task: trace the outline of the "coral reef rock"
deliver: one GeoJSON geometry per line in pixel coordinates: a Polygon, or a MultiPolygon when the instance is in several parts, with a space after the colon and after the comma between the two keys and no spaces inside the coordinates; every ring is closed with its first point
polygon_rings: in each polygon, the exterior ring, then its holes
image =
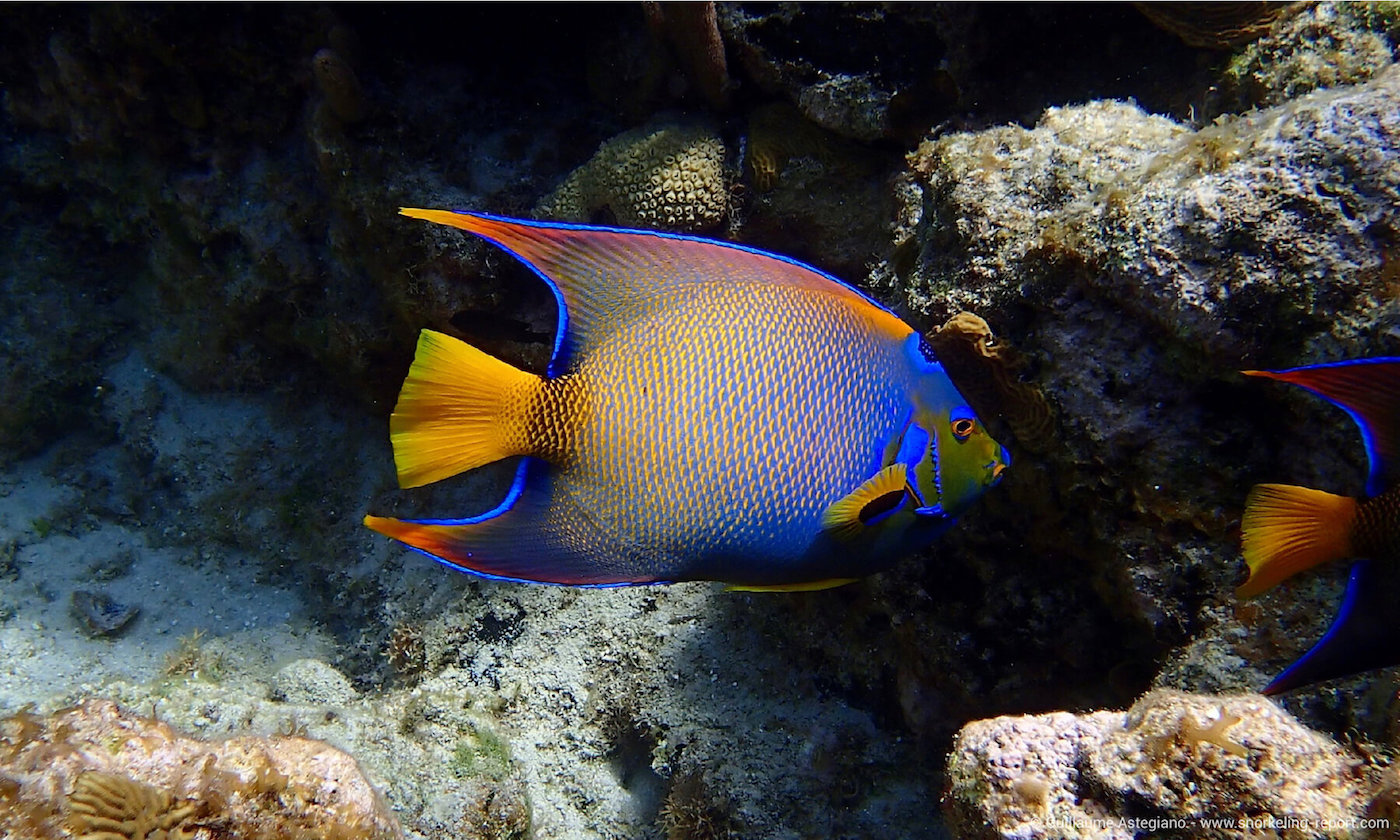
{"type": "Polygon", "coordinates": [[[1374,308],[1370,297],[1336,294],[1376,274],[1382,255],[1368,232],[1393,227],[1400,172],[1400,71],[1392,70],[1363,85],[1321,91],[1272,109],[1223,121],[1196,132],[1122,102],[1102,102],[1048,110],[1036,128],[1006,127],[926,141],[910,158],[918,204],[906,207],[901,248],[919,251],[906,275],[920,309],[962,307],[978,311],[1024,296],[1029,285],[1073,262],[1088,282],[1163,329],[1225,346],[1231,337],[1270,338],[1267,333],[1296,319],[1256,317],[1261,299],[1306,319],[1336,320],[1355,307],[1374,308]]]}
{"type": "MultiPolygon", "coordinates": [[[[1127,641],[1120,663],[1156,658],[1212,625],[1241,570],[1230,529],[1249,484],[1289,463],[1303,475],[1346,475],[1336,454],[1354,449],[1354,429],[1329,423],[1327,444],[1299,446],[1319,415],[1280,411],[1283,399],[1263,403],[1232,371],[1396,352],[1400,310],[1393,279],[1400,228],[1400,68],[1390,68],[1364,84],[1317,91],[1277,107],[1223,120],[1199,130],[1122,102],[1100,101],[1046,111],[1035,129],[1013,125],[930,138],[909,157],[891,251],[869,278],[918,322],[939,323],[960,310],[976,312],[1031,360],[1023,377],[1043,391],[1059,421],[1059,436],[1036,465],[1024,459],[997,495],[1018,503],[1001,528],[1027,536],[1037,554],[1069,557],[1058,580],[1093,579],[1090,587],[1127,641]],[[1032,488],[1021,483],[1041,466],[1048,481],[1032,488]],[[1093,512],[1082,519],[1062,517],[1064,511],[1093,512]]],[[[1246,632],[1235,623],[1227,648],[1251,662],[1241,643],[1271,635],[1264,626],[1246,632]]],[[[1232,683],[1212,682],[1211,688],[1245,688],[1255,677],[1235,668],[1232,683]]],[[[988,560],[982,579],[1010,579],[988,560]]],[[[1275,624],[1282,611],[1269,608],[1256,623],[1275,624]]]]}
{"type": "Polygon", "coordinates": [[[750,113],[743,171],[746,186],[751,186],[741,212],[737,235],[747,243],[771,248],[780,242],[782,253],[808,262],[841,277],[860,277],[873,257],[872,249],[887,239],[887,221],[894,208],[888,190],[888,159],[882,154],[819,127],[794,106],[780,102],[757,107],[750,113]]]}
{"type": "Polygon", "coordinates": [[[317,659],[305,658],[291,662],[279,669],[273,680],[273,693],[289,702],[305,704],[346,704],[356,699],[357,693],[349,679],[333,667],[317,659]]]}
{"type": "Polygon", "coordinates": [[[556,191],[542,201],[535,212],[542,217],[570,221],[590,221],[603,214],[603,220],[625,226],[695,232],[716,228],[725,218],[729,209],[729,179],[725,165],[726,151],[722,140],[706,126],[695,124],[658,124],[628,131],[606,142],[589,161],[569,175],[556,191]]]}
{"type": "Polygon", "coordinates": [[[105,594],[76,589],[71,596],[71,613],[82,631],[93,637],[110,637],[120,635],[140,613],[140,607],[118,603],[105,594]]]}
{"type": "MultiPolygon", "coordinates": [[[[1224,68],[1216,101],[1207,104],[1227,111],[1276,105],[1317,89],[1364,82],[1379,74],[1395,60],[1395,36],[1400,33],[1400,10],[1394,3],[1321,3],[1298,4],[1272,26],[1272,31],[1241,49],[1224,68]]],[[[1159,4],[1143,4],[1138,8],[1156,8],[1159,4]]]]}
{"type": "Polygon", "coordinates": [[[795,6],[724,4],[719,9],[719,23],[729,49],[748,78],[764,93],[786,99],[817,125],[848,138],[869,142],[890,136],[894,129],[891,108],[898,94],[929,85],[924,79],[942,79],[945,75],[938,66],[943,52],[932,15],[920,9],[837,4],[800,10],[795,6]],[[903,43],[920,43],[927,48],[910,51],[907,60],[883,65],[867,44],[889,44],[893,38],[903,43]],[[791,46],[818,29],[843,33],[840,38],[812,38],[812,50],[794,51],[791,46]]]}
{"type": "Polygon", "coordinates": [[[1381,772],[1323,735],[1306,728],[1270,700],[1258,695],[1210,696],[1155,689],[1125,712],[1063,713],[984,720],[969,724],[958,734],[950,760],[944,810],[957,835],[964,838],[1033,838],[1050,837],[1129,838],[1151,831],[1191,837],[1351,837],[1394,799],[1381,772]]]}
{"type": "Polygon", "coordinates": [[[0,834],[16,840],[71,836],[101,840],[119,838],[314,837],[378,840],[402,836],[392,814],[350,756],[322,742],[302,737],[237,737],[215,742],[185,737],[160,721],[131,714],[110,701],[91,700],[44,718],[24,713],[0,721],[0,834]]]}

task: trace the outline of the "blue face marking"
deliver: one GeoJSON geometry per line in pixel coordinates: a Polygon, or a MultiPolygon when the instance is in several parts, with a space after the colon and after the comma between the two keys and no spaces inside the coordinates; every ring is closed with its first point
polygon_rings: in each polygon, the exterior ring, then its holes
{"type": "Polygon", "coordinates": [[[930,437],[928,432],[915,423],[911,423],[906,430],[896,458],[896,462],[905,464],[909,473],[913,474],[916,467],[923,457],[928,448],[930,437]]]}
{"type": "Polygon", "coordinates": [[[930,345],[919,332],[914,331],[904,340],[903,351],[917,373],[944,373],[943,367],[937,360],[930,345]]]}

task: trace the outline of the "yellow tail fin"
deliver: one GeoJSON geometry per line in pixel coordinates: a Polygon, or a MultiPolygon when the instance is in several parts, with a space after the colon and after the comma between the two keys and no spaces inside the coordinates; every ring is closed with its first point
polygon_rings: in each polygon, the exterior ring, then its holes
{"type": "Polygon", "coordinates": [[[1261,484],[1254,487],[1247,498],[1242,523],[1242,550],[1250,571],[1249,579],[1236,590],[1239,597],[1252,597],[1297,573],[1324,562],[1349,556],[1352,552],[1351,538],[1358,504],[1355,499],[1297,486],[1274,484],[1261,484]]]}
{"type": "Polygon", "coordinates": [[[390,435],[400,486],[413,487],[431,483],[512,455],[530,454],[529,431],[525,426],[529,405],[543,382],[539,377],[520,370],[450,336],[426,329],[420,333],[415,356],[390,419],[390,435]]]}

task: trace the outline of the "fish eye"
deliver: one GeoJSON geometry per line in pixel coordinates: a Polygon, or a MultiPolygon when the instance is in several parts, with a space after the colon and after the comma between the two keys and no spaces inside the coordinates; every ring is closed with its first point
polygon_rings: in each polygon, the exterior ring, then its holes
{"type": "Polygon", "coordinates": [[[976,429],[976,423],[972,418],[964,417],[959,417],[952,420],[951,425],[951,429],[955,438],[960,441],[965,441],[973,434],[976,429]]]}

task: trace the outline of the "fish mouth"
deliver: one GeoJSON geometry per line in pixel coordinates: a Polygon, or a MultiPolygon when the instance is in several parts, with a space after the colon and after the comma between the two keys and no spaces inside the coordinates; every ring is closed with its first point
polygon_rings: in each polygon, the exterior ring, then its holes
{"type": "Polygon", "coordinates": [[[1008,450],[1003,446],[998,446],[999,450],[998,457],[989,464],[991,474],[989,486],[994,486],[1001,481],[1005,472],[1011,464],[1011,456],[1008,450]]]}

